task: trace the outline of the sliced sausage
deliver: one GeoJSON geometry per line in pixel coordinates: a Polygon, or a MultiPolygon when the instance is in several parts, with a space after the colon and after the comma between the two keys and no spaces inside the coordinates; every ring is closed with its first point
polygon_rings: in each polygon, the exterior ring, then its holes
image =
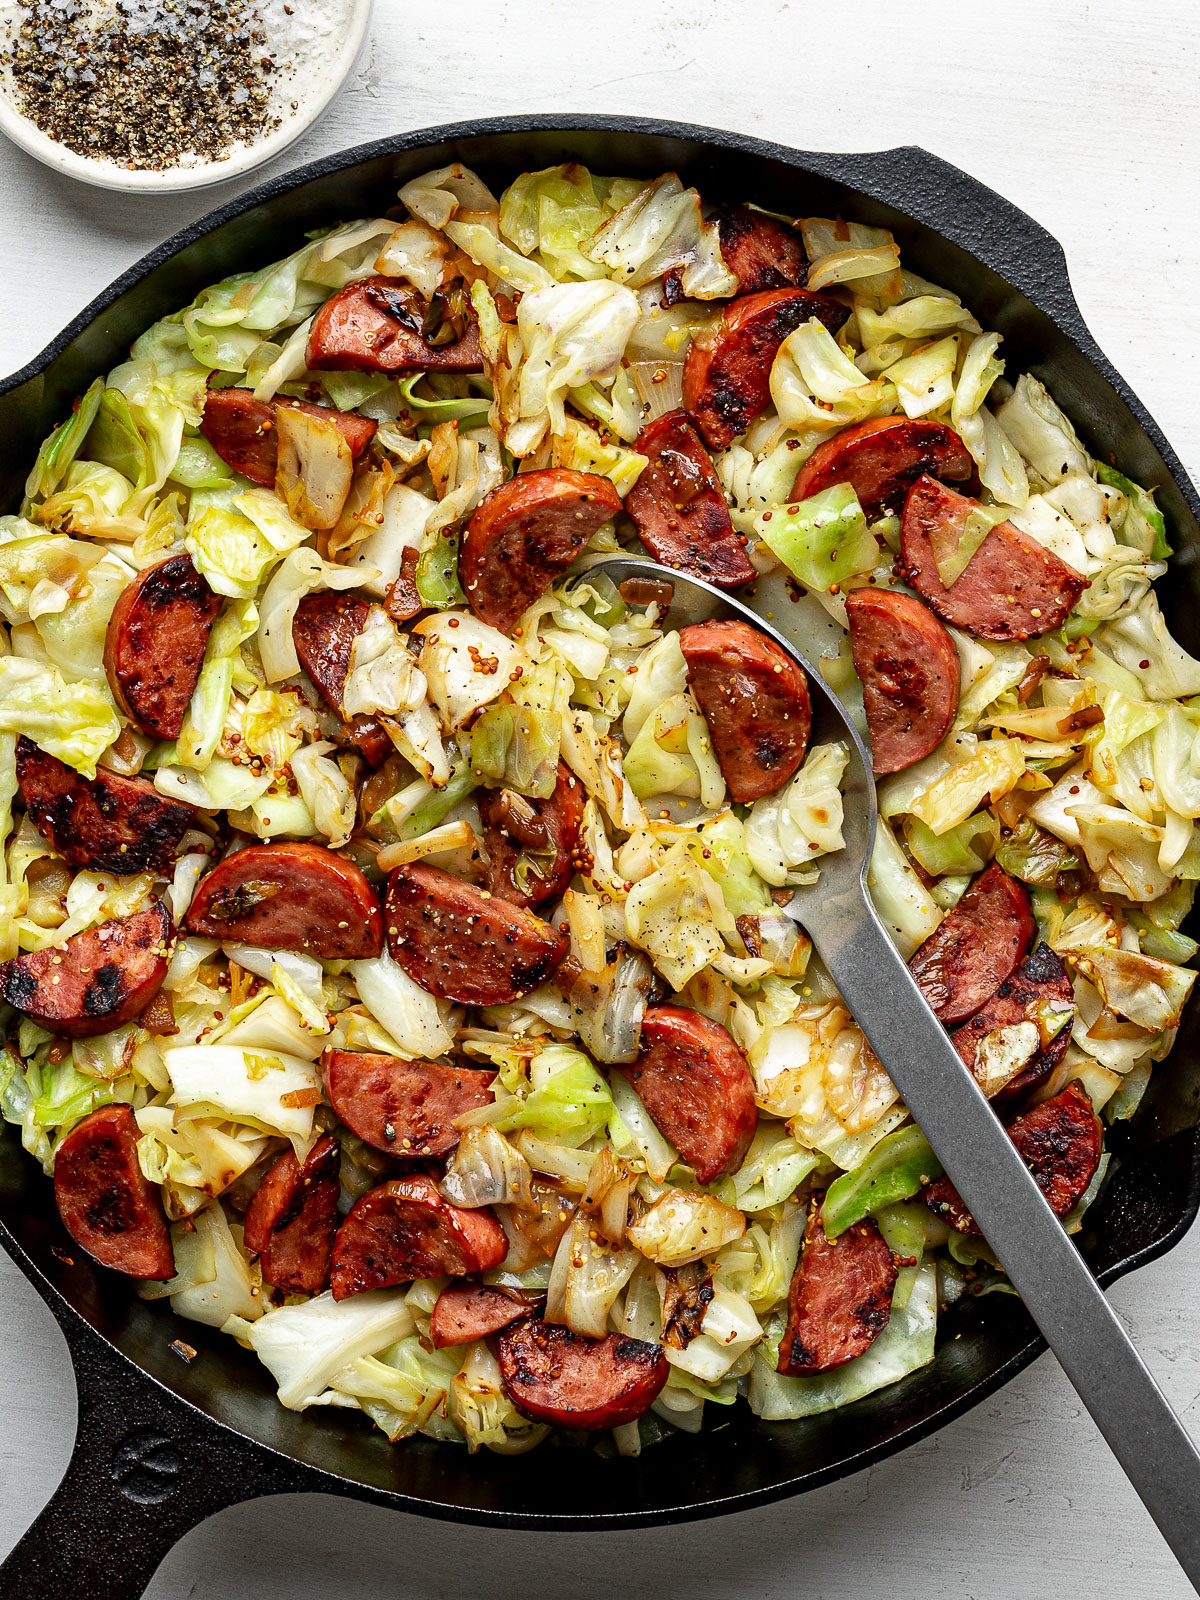
{"type": "Polygon", "coordinates": [[[323,1077],[328,1101],[342,1121],[363,1141],[395,1157],[445,1157],[457,1144],[461,1135],[454,1125],[455,1118],[492,1102],[494,1073],[422,1060],[405,1061],[391,1056],[331,1049],[322,1058],[323,1077]]]}
{"type": "Polygon", "coordinates": [[[800,469],[791,492],[793,500],[803,500],[837,484],[850,484],[869,521],[889,512],[900,513],[912,484],[922,475],[966,485],[975,482],[975,463],[958,434],[946,424],[923,418],[910,419],[902,415],[874,418],[840,431],[817,448],[800,469]]]}
{"type": "MultiPolygon", "coordinates": [[[[320,591],[301,598],[293,622],[293,641],[300,664],[331,709],[343,717],[342,698],[355,640],[365,627],[371,603],[359,595],[334,591],[320,591]]],[[[358,748],[372,767],[380,764],[395,748],[386,730],[375,717],[357,715],[347,724],[346,739],[358,748]]]]}
{"type": "Polygon", "coordinates": [[[50,947],[20,955],[0,966],[0,997],[52,1032],[78,1038],[95,1036],[117,1027],[137,1016],[159,991],[167,973],[173,941],[172,921],[160,901],[149,908],[71,936],[61,948],[50,947]]]}
{"type": "Polygon", "coordinates": [[[320,845],[287,842],[249,846],[225,858],[199,882],[185,921],[190,934],[267,948],[301,951],[323,959],[365,959],[382,953],[382,922],[379,904],[366,877],[356,865],[320,845]]]}
{"type": "Polygon", "coordinates": [[[778,789],[799,770],[807,750],[811,725],[811,700],[805,675],[796,662],[772,641],[744,622],[714,620],[684,628],[679,636],[688,671],[689,684],[707,724],[713,747],[733,801],[748,804],[778,789]]]}
{"type": "Polygon", "coordinates": [[[177,739],[201,670],[208,638],[222,602],[198,573],[190,556],[182,553],[143,570],[120,595],[108,624],[104,661],[109,684],[121,708],[146,733],[159,740],[177,739]]]}
{"type": "Polygon", "coordinates": [[[1060,626],[1087,585],[1087,579],[1007,520],[992,528],[955,582],[947,589],[939,577],[931,537],[937,534],[950,550],[956,548],[976,502],[925,476],[917,480],[906,500],[901,524],[901,551],[909,581],[934,612],[946,622],[987,640],[1008,641],[1042,635],[1060,626]]]}
{"type": "Polygon", "coordinates": [[[327,1135],[318,1139],[302,1164],[290,1149],[278,1158],[261,1183],[245,1215],[244,1240],[246,1251],[260,1256],[264,1279],[282,1293],[317,1295],[329,1286],[333,1243],[338,1224],[338,1202],[340,1183],[340,1147],[336,1139],[327,1135]]]}
{"type": "Polygon", "coordinates": [[[867,1217],[831,1240],[826,1236],[818,1203],[810,1211],[801,1255],[789,1287],[787,1324],[779,1349],[778,1372],[791,1376],[809,1375],[834,1369],[866,1352],[888,1323],[897,1275],[896,1262],[875,1221],[867,1217]]]}
{"type": "MultiPolygon", "coordinates": [[[[964,1062],[974,1071],[980,1042],[993,1031],[1028,1021],[1039,1024],[1045,1007],[1072,1007],[1074,1000],[1072,980],[1058,957],[1048,945],[1041,943],[968,1022],[956,1030],[951,1039],[964,1062]]],[[[1061,1029],[995,1097],[1000,1105],[1020,1098],[1044,1080],[1063,1058],[1072,1035],[1069,1023],[1061,1029]]]]}
{"type": "Polygon", "coordinates": [[[314,319],[307,346],[308,368],[396,373],[425,370],[452,373],[481,372],[484,366],[474,314],[468,309],[461,337],[435,344],[429,339],[441,336],[442,329],[427,329],[433,309],[414,288],[401,281],[378,276],[349,284],[329,298],[314,319]]]}
{"type": "Polygon", "coordinates": [[[489,1336],[528,1316],[537,1302],[529,1297],[517,1295],[479,1283],[464,1282],[451,1284],[441,1292],[431,1317],[431,1338],[435,1348],[458,1345],[489,1336]]]}
{"type": "Polygon", "coordinates": [[[361,459],[377,430],[378,422],[361,415],[282,396],[270,401],[258,401],[250,389],[232,387],[207,390],[200,430],[222,461],[256,485],[275,489],[278,446],[276,419],[279,406],[286,406],[334,423],[342,434],[355,461],[361,459]]]}
{"type": "Polygon", "coordinates": [[[40,832],[72,867],[120,876],[146,872],[169,876],[181,840],[195,822],[194,808],[160,795],[148,780],[98,769],[95,778],[89,780],[21,735],[17,744],[17,776],[27,813],[40,832]]]}
{"type": "Polygon", "coordinates": [[[734,531],[730,512],[707,450],[686,412],[676,409],[645,425],[635,447],[649,462],[626,497],[625,509],[637,524],[639,535],[654,559],[678,570],[695,575],[719,587],[730,588],[752,581],[756,575],[740,536],[734,531]]]}
{"type": "Polygon", "coordinates": [[[963,1022],[976,1013],[1014,971],[1027,955],[1036,928],[1025,887],[993,862],[974,882],[939,926],[912,956],[909,966],[928,1004],[945,1026],[963,1022]]]}
{"type": "Polygon", "coordinates": [[[561,467],[524,472],[491,491],[471,516],[459,558],[459,575],[471,609],[484,622],[508,634],[523,613],[568,568],[599,528],[621,510],[621,501],[610,479],[561,467]]]}
{"type": "Polygon", "coordinates": [[[716,325],[691,342],[685,361],[683,379],[683,403],[710,449],[722,450],[767,407],[770,397],[769,381],[772,364],[782,342],[800,325],[815,317],[832,333],[837,333],[849,315],[848,308],[823,295],[800,288],[783,288],[743,296],[731,302],[716,325]]]}
{"type": "Polygon", "coordinates": [[[68,1133],[57,1149],[54,1170],[54,1194],[59,1214],[70,1237],[98,1263],[139,1279],[168,1280],[176,1274],[168,1226],[158,1187],[142,1174],[136,1150],[140,1132],[131,1106],[113,1103],[89,1114],[68,1133]]]}
{"type": "Polygon", "coordinates": [[[906,594],[867,586],[852,591],[845,597],[852,657],[862,683],[874,771],[879,774],[896,772],[913,764],[935,749],[952,727],[959,703],[960,663],[958,652],[947,630],[923,603],[906,594]]]}
{"type": "Polygon", "coordinates": [[[560,760],[554,792],[545,799],[530,799],[505,789],[482,790],[477,795],[489,859],[487,886],[492,894],[516,906],[529,907],[563,894],[575,870],[575,856],[584,813],[585,793],[579,781],[560,760]]]}
{"type": "Polygon", "coordinates": [[[691,1009],[666,1005],[648,1008],[641,1024],[641,1054],[624,1072],[658,1128],[693,1169],[699,1183],[708,1183],[739,1168],[754,1136],[758,1119],[752,1076],[743,1054],[723,1025],[691,1009]]]}
{"type": "MultiPolygon", "coordinates": [[[[1098,1167],[1102,1148],[1102,1129],[1088,1095],[1078,1080],[1072,1080],[1060,1094],[1038,1105],[1009,1125],[1009,1134],[1056,1216],[1066,1216],[1084,1195],[1098,1167]]],[[[923,1195],[928,1208],[960,1233],[979,1235],[981,1231],[949,1177],[944,1175],[926,1187],[923,1195]]]]}
{"type": "Polygon", "coordinates": [[[534,1421],[590,1431],[619,1427],[634,1420],[649,1408],[666,1383],[670,1368],[660,1346],[613,1333],[599,1339],[576,1334],[563,1326],[530,1318],[506,1329],[499,1338],[498,1357],[504,1387],[518,1410],[534,1421]]]}
{"type": "Polygon", "coordinates": [[[355,1203],[338,1230],[334,1244],[331,1283],[333,1297],[338,1300],[369,1290],[441,1275],[470,1276],[498,1266],[509,1250],[505,1231],[490,1210],[457,1208],[444,1199],[429,1176],[416,1175],[390,1181],[371,1190],[355,1203]]]}
{"type": "Polygon", "coordinates": [[[389,882],[385,909],[388,941],[391,957],[423,988],[437,996],[470,1005],[483,1006],[511,1003],[547,980],[567,950],[568,937],[528,911],[511,905],[444,871],[426,865],[414,864],[395,869],[389,882]]]}
{"type": "Polygon", "coordinates": [[[808,260],[801,235],[796,229],[770,216],[743,206],[720,207],[716,214],[720,250],[726,265],[738,280],[738,295],[749,295],[790,286],[802,286],[807,282],[808,260]]]}

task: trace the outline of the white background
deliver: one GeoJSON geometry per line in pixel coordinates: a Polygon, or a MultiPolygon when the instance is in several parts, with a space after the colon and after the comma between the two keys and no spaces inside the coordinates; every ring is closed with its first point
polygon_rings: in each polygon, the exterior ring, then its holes
{"type": "MultiPolygon", "coordinates": [[[[869,150],[916,142],[974,173],[1044,223],[1064,243],[1079,303],[1098,340],[1162,424],[1194,478],[1200,475],[1200,351],[1195,318],[1200,295],[1200,51],[1188,0],[936,0],[839,0],[434,0],[377,0],[370,44],[343,96],[282,166],[394,131],[480,115],[542,111],[651,114],[722,126],[810,149],[869,150]]],[[[608,1597],[857,1600],[870,1592],[901,1600],[1006,1600],[1034,1593],[1104,1600],[1179,1600],[1191,1592],[1053,1361],[1044,1358],[990,1402],[908,1453],[806,1498],[707,1524],[621,1535],[501,1534],[432,1523],[341,1500],[299,1496],[241,1506],[214,1518],[178,1545],[151,1584],[150,1600],[374,1600],[378,1597],[608,1597]]],[[[74,185],[0,142],[0,371],[21,366],[120,269],[237,187],[173,198],[131,199],[74,185]]],[[[74,1390],[64,1346],[51,1317],[16,1270],[0,1256],[0,1548],[8,1549],[48,1497],[65,1466],[74,1424],[74,1390]]],[[[1200,1231],[1169,1258],[1120,1283],[1111,1296],[1168,1394],[1194,1431],[1200,1430],[1200,1361],[1195,1308],[1200,1298],[1200,1231]]]]}

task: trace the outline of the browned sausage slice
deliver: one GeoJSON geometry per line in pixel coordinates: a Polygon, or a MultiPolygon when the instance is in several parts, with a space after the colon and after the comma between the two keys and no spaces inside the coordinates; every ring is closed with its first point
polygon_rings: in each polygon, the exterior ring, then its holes
{"type": "Polygon", "coordinates": [[[454,1125],[455,1118],[491,1102],[494,1073],[422,1060],[405,1061],[386,1055],[330,1049],[322,1058],[324,1084],[329,1102],[342,1121],[363,1141],[396,1157],[445,1157],[457,1144],[461,1135],[454,1125]]]}
{"type": "Polygon", "coordinates": [[[386,920],[389,949],[394,960],[427,992],[464,1004],[482,1006],[511,1003],[547,980],[567,950],[568,937],[528,911],[511,905],[438,868],[415,864],[395,869],[389,882],[386,901],[386,920]]]}
{"type": "Polygon", "coordinates": [[[470,518],[459,560],[459,573],[471,610],[484,622],[508,634],[523,613],[568,568],[599,528],[621,510],[621,501],[610,479],[565,468],[549,468],[520,474],[489,493],[470,518]]]}
{"type": "Polygon", "coordinates": [[[848,308],[823,295],[800,288],[784,288],[743,296],[731,302],[713,328],[692,341],[685,360],[683,379],[683,403],[710,449],[722,450],[766,408],[770,398],[769,384],[771,367],[782,341],[803,323],[815,317],[832,333],[836,333],[849,316],[848,308]]]}
{"type": "Polygon", "coordinates": [[[233,387],[207,390],[200,431],[227,465],[259,487],[275,488],[278,445],[276,418],[279,406],[286,406],[334,423],[343,435],[355,462],[362,457],[379,426],[373,419],[300,400],[282,397],[269,401],[258,401],[249,389],[233,387]]]}
{"type": "Polygon", "coordinates": [[[651,422],[639,434],[635,449],[649,461],[626,497],[625,509],[636,522],[641,539],[655,560],[727,589],[751,581],[756,575],[742,540],[733,528],[729,509],[705,446],[684,410],[674,410],[651,422]]]}
{"type": "Polygon", "coordinates": [[[382,953],[382,921],[378,901],[365,875],[356,865],[320,845],[288,842],[249,846],[225,858],[199,882],[186,918],[187,931],[201,936],[262,947],[305,952],[323,959],[364,959],[382,953]]]}
{"type": "Polygon", "coordinates": [[[244,1240],[247,1252],[260,1255],[264,1280],[285,1294],[321,1294],[329,1285],[333,1242],[338,1224],[340,1147],[336,1139],[322,1135],[301,1165],[292,1150],[285,1151],[271,1167],[255,1194],[245,1215],[244,1240]]]}
{"type": "Polygon", "coordinates": [[[841,431],[817,447],[799,471],[792,490],[793,500],[805,499],[837,484],[850,484],[867,518],[872,520],[889,511],[900,512],[912,484],[922,475],[968,485],[975,481],[975,464],[958,434],[946,424],[926,419],[891,416],[871,419],[841,431]]]}
{"type": "Polygon", "coordinates": [[[468,310],[462,336],[448,343],[431,344],[422,331],[432,308],[415,289],[401,281],[378,276],[349,284],[327,300],[314,321],[308,340],[307,361],[309,368],[397,373],[425,370],[453,373],[480,372],[484,366],[474,314],[468,310]]]}
{"type": "Polygon", "coordinates": [[[104,660],[108,681],[122,709],[146,733],[159,740],[177,739],[201,670],[208,638],[222,602],[198,573],[190,556],[182,553],[143,570],[120,595],[108,625],[104,660]]]}
{"type": "Polygon", "coordinates": [[[169,915],[160,901],[142,911],[71,936],[62,948],[49,947],[19,956],[0,966],[0,997],[52,1032],[78,1038],[95,1036],[117,1027],[137,1016],[160,990],[168,970],[174,932],[169,915]]]}
{"type": "Polygon", "coordinates": [[[748,804],[778,789],[799,770],[807,750],[811,724],[811,700],[803,670],[775,643],[744,622],[714,620],[684,628],[679,636],[688,671],[689,684],[707,724],[714,750],[733,801],[748,804]]]}
{"type": "Polygon", "coordinates": [[[879,774],[896,772],[913,764],[934,750],[950,730],[959,706],[960,664],[957,650],[947,630],[921,601],[899,592],[866,586],[852,591],[845,597],[852,657],[862,683],[874,771],[879,774]]]}
{"type": "Polygon", "coordinates": [[[949,549],[956,549],[976,503],[926,476],[917,480],[906,500],[901,525],[901,552],[910,583],[942,620],[984,639],[1006,641],[1042,635],[1063,624],[1088,580],[1007,520],[992,528],[955,582],[947,589],[939,577],[931,536],[941,538],[949,549]]]}
{"type": "Polygon", "coordinates": [[[168,876],[179,845],[196,818],[192,807],[160,795],[149,781],[98,769],[95,779],[87,779],[21,735],[17,745],[17,777],[27,812],[39,831],[71,866],[120,876],[148,872],[168,876]]]}
{"type": "Polygon", "coordinates": [[[794,1377],[835,1369],[863,1354],[887,1326],[897,1275],[896,1263],[873,1218],[863,1219],[830,1241],[825,1234],[818,1203],[810,1210],[802,1252],[790,1284],[787,1325],[779,1348],[778,1372],[794,1377]]]}
{"type": "Polygon", "coordinates": [[[492,894],[516,906],[529,907],[563,894],[575,870],[575,856],[584,813],[585,796],[581,783],[560,760],[554,792],[546,799],[530,799],[505,789],[479,791],[478,800],[489,858],[488,887],[492,894]]]}
{"type": "Polygon", "coordinates": [[[909,966],[928,1004],[945,1026],[961,1023],[978,1011],[1025,958],[1036,929],[1025,887],[993,862],[976,880],[910,960],[909,966]]]}
{"type": "Polygon", "coordinates": [[[597,1339],[576,1334],[565,1327],[530,1318],[506,1329],[499,1338],[498,1357],[504,1386],[517,1409],[532,1420],[568,1428],[592,1431],[623,1426],[646,1411],[664,1387],[671,1370],[660,1346],[613,1333],[597,1339]]]}
{"type": "MultiPolygon", "coordinates": [[[[342,698],[355,640],[366,625],[371,603],[363,597],[343,592],[321,591],[302,597],[293,620],[293,641],[300,664],[331,709],[343,717],[342,698]]],[[[395,748],[386,730],[375,717],[358,715],[347,724],[347,737],[373,766],[379,765],[395,748]]]]}
{"type": "Polygon", "coordinates": [[[445,1200],[429,1176],[416,1175],[383,1183],[357,1200],[339,1229],[334,1244],[331,1287],[335,1300],[368,1290],[440,1275],[467,1276],[497,1267],[508,1252],[507,1235],[490,1210],[457,1208],[445,1200]]]}
{"type": "Polygon", "coordinates": [[[802,286],[807,282],[808,260],[801,235],[793,228],[774,218],[742,206],[719,208],[717,212],[718,239],[725,264],[738,280],[738,294],[748,295],[789,286],[802,286]]]}
{"type": "Polygon", "coordinates": [[[648,1008],[641,1024],[641,1052],[632,1066],[623,1070],[660,1131],[678,1150],[703,1184],[738,1169],[754,1136],[758,1119],[752,1078],[746,1059],[724,1026],[692,1009],[663,1005],[648,1008]]]}
{"type": "MultiPolygon", "coordinates": [[[[1013,1122],[1007,1131],[1032,1173],[1035,1180],[1056,1215],[1066,1216],[1084,1195],[1098,1167],[1102,1146],[1102,1130],[1088,1095],[1078,1080],[1072,1080],[1060,1094],[1043,1102],[1013,1122]]],[[[925,1204],[960,1233],[977,1235],[981,1232],[948,1176],[942,1176],[924,1189],[925,1204]]]]}
{"type": "Polygon", "coordinates": [[[55,1200],[65,1228],[75,1242],[100,1264],[139,1279],[168,1280],[176,1274],[170,1236],[158,1188],[142,1174],[137,1155],[138,1125],[130,1106],[116,1103],[91,1112],[68,1133],[57,1150],[54,1171],[55,1200]]]}
{"type": "Polygon", "coordinates": [[[451,1283],[440,1295],[431,1316],[431,1338],[435,1348],[458,1345],[489,1336],[530,1315],[536,1301],[478,1283],[451,1283]]]}
{"type": "MultiPolygon", "coordinates": [[[[1047,1007],[1072,1007],[1074,1000],[1072,980],[1057,955],[1048,945],[1041,943],[968,1022],[956,1030],[951,1039],[964,1062],[974,1071],[980,1042],[995,1030],[1029,1021],[1040,1025],[1047,1007]]],[[[1072,1035],[1069,1023],[1061,1029],[995,1097],[1000,1105],[1020,1098],[1044,1080],[1064,1056],[1072,1035]]]]}

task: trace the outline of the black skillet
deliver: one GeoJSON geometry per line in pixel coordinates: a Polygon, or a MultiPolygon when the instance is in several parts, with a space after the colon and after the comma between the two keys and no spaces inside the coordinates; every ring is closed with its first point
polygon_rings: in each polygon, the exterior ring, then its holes
{"type": "MultiPolygon", "coordinates": [[[[393,1447],[361,1417],[320,1408],[298,1416],[279,1407],[267,1371],[226,1337],[138,1299],[127,1282],[85,1261],[59,1225],[49,1186],[8,1127],[0,1137],[0,1240],[55,1313],[72,1351],[80,1399],[77,1449],[58,1492],[0,1569],[0,1600],[58,1600],[78,1584],[95,1600],[126,1600],[141,1593],[165,1553],[189,1529],[220,1508],[262,1495],[307,1490],[346,1495],[434,1517],[502,1526],[561,1530],[677,1522],[743,1509],[841,1478],[921,1438],[984,1399],[1045,1349],[1023,1308],[1009,1295],[958,1304],[943,1316],[935,1362],[899,1383],[838,1412],[792,1424],[763,1424],[741,1405],[696,1436],[678,1434],[633,1460],[602,1459],[591,1450],[549,1445],[514,1459],[416,1440],[393,1447]],[[187,1364],[170,1347],[177,1339],[198,1351],[187,1364]]],[[[408,177],[456,159],[479,169],[497,191],[516,172],[576,158],[595,170],[648,176],[673,168],[709,198],[747,199],[791,214],[839,214],[891,228],[912,268],[959,293],[986,326],[1002,332],[1009,375],[1028,370],[1050,384],[1092,452],[1158,489],[1177,553],[1161,597],[1173,633],[1200,654],[1200,501],[1159,429],[1093,342],[1074,300],[1061,247],[1039,225],[983,185],[919,148],[850,155],[801,153],[736,134],[659,121],[582,116],[492,119],[418,131],[333,156],[265,184],[168,241],[115,282],[28,367],[0,385],[0,511],[13,511],[39,442],[93,378],[121,360],[139,331],[227,273],[267,263],[299,245],[307,228],[386,210],[408,177]]],[[[1084,1252],[1107,1284],[1177,1244],[1200,1207],[1200,1002],[1192,1002],[1172,1056],[1156,1070],[1137,1118],[1109,1134],[1116,1169],[1081,1238],[1084,1252]]]]}

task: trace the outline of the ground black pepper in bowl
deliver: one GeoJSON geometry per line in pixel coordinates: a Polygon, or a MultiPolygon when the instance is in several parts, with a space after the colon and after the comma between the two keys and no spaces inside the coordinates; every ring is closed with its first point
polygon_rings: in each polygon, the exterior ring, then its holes
{"type": "Polygon", "coordinates": [[[8,64],[16,106],[47,135],[82,156],[112,161],[123,168],[155,171],[219,159],[279,128],[281,119],[271,109],[272,85],[278,71],[257,7],[240,0],[20,0],[20,26],[9,23],[8,64]]]}

